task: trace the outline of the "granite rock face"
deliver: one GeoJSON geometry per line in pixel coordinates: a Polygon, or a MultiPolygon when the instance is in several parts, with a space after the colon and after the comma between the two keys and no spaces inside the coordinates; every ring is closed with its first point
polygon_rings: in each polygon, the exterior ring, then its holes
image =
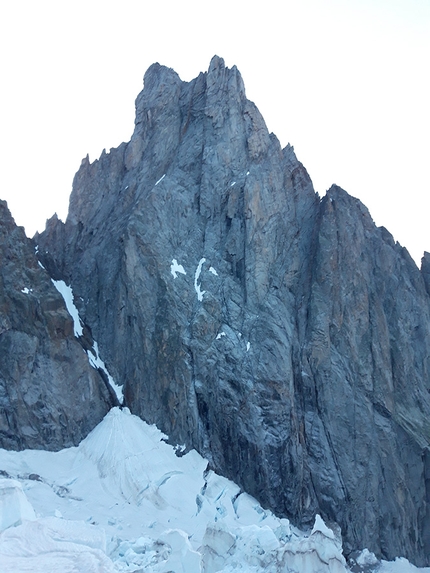
{"type": "Polygon", "coordinates": [[[39,265],[32,242],[26,237],[23,228],[17,227],[4,201],[0,201],[0,447],[8,449],[43,448],[56,450],[65,447],[78,444],[103,417],[113,403],[99,372],[90,366],[86,354],[74,335],[73,321],[66,308],[63,298],[54,286],[48,273],[39,265]]]}
{"type": "Polygon", "coordinates": [[[402,554],[418,565],[429,564],[430,544],[430,311],[428,260],[422,274],[410,257],[385,229],[375,226],[365,206],[334,185],[321,200],[290,145],[283,150],[252,102],[248,101],[238,69],[227,69],[222,59],[214,57],[208,71],[187,84],[172,70],[154,63],[145,74],[143,92],[137,97],[135,130],[130,142],[103,154],[92,164],[86,158],[76,174],[66,224],[52,218],[39,240],[42,264],[72,285],[85,323],[89,325],[113,376],[125,389],[125,402],[132,412],[159,426],[175,443],[184,443],[208,457],[213,467],[236,481],[263,504],[303,525],[312,522],[316,513],[341,524],[346,552],[365,547],[388,559],[402,554]]]}

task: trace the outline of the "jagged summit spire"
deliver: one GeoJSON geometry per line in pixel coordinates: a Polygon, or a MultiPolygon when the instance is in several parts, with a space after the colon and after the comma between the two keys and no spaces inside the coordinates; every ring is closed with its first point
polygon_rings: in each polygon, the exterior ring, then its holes
{"type": "Polygon", "coordinates": [[[180,81],[180,77],[173,69],[163,65],[160,65],[158,62],[151,65],[147,70],[144,75],[144,87],[149,90],[151,90],[163,83],[168,83],[180,81]]]}
{"type": "Polygon", "coordinates": [[[234,90],[238,93],[240,98],[245,98],[245,87],[240,73],[236,66],[230,68],[226,67],[224,59],[215,55],[211,60],[208,71],[208,86],[213,86],[214,84],[218,84],[218,89],[234,90]]]}
{"type": "Polygon", "coordinates": [[[214,55],[211,60],[210,62],[209,69],[209,73],[215,69],[224,69],[225,67],[225,62],[223,58],[218,56],[219,55],[214,55]]]}

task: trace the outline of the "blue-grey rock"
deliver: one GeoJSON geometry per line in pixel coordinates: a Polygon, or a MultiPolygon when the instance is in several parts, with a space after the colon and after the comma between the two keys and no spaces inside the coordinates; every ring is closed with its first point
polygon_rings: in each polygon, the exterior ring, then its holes
{"type": "Polygon", "coordinates": [[[78,444],[102,419],[113,403],[106,385],[97,370],[91,367],[82,346],[74,335],[74,325],[61,295],[55,288],[47,271],[40,267],[32,241],[26,237],[22,227],[17,227],[4,201],[0,201],[0,447],[17,450],[29,448],[54,450],[78,444]]]}
{"type": "Polygon", "coordinates": [[[405,556],[418,565],[430,564],[430,309],[428,265],[420,272],[406,250],[383,228],[377,228],[362,203],[334,185],[321,200],[291,146],[282,149],[276,137],[269,133],[257,107],[246,98],[243,82],[237,68],[228,69],[221,58],[213,57],[208,71],[190,82],[183,82],[174,71],[155,63],[145,74],[143,90],[136,100],[136,124],[132,139],[91,163],[85,159],[75,177],[66,224],[52,219],[38,241],[49,254],[44,263],[73,285],[84,321],[89,325],[116,380],[125,386],[126,403],[134,413],[164,430],[174,442],[197,448],[215,469],[233,479],[266,506],[300,524],[311,524],[316,513],[341,525],[346,553],[365,547],[383,557],[405,556]]]}

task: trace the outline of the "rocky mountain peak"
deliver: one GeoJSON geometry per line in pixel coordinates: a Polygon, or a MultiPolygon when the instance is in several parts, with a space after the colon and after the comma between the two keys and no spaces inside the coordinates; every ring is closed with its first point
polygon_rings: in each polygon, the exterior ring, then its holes
{"type": "Polygon", "coordinates": [[[225,62],[223,58],[216,55],[214,55],[211,60],[209,65],[209,69],[208,72],[211,73],[215,71],[220,71],[224,72],[225,70],[225,62]]]}
{"type": "Polygon", "coordinates": [[[3,235],[5,234],[13,228],[15,224],[14,220],[8,208],[6,201],[0,199],[0,218],[1,226],[0,228],[3,235]]]}
{"type": "Polygon", "coordinates": [[[177,73],[170,68],[161,65],[157,63],[150,66],[144,76],[144,89],[137,98],[136,103],[136,116],[135,121],[136,129],[139,133],[146,126],[151,127],[156,124],[157,120],[158,114],[162,114],[166,107],[170,108],[172,103],[179,99],[181,81],[177,73]]]}
{"type": "Polygon", "coordinates": [[[341,525],[346,552],[365,547],[388,559],[403,554],[418,564],[426,563],[430,554],[429,465],[430,431],[430,306],[427,256],[420,272],[407,253],[384,228],[376,228],[365,205],[334,184],[322,199],[315,193],[309,175],[289,145],[283,151],[254,104],[247,99],[239,72],[214,56],[208,72],[184,83],[174,71],[155,63],[145,75],[144,88],[136,101],[136,126],[132,139],[93,162],[84,161],[75,177],[66,224],[52,219],[38,239],[42,264],[71,283],[80,315],[96,340],[110,373],[124,384],[125,403],[133,413],[158,426],[175,442],[193,447],[208,458],[212,467],[237,482],[260,502],[302,525],[313,523],[316,513],[341,525]]]}
{"type": "Polygon", "coordinates": [[[421,268],[422,275],[424,280],[427,292],[430,296],[430,253],[424,251],[424,255],[422,259],[421,268]]]}
{"type": "Polygon", "coordinates": [[[231,69],[227,68],[223,59],[215,55],[211,60],[206,79],[208,95],[210,100],[222,100],[224,94],[229,94],[230,99],[243,103],[246,98],[245,93],[245,87],[240,73],[234,65],[231,69]]]}

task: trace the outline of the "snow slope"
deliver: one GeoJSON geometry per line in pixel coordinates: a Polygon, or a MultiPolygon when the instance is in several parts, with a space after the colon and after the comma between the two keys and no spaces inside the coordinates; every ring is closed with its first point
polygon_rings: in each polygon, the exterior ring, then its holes
{"type": "MultiPolygon", "coordinates": [[[[130,572],[221,573],[242,572],[343,573],[348,571],[341,550],[341,541],[318,515],[313,530],[305,533],[296,529],[285,519],[278,518],[262,507],[235,484],[207,469],[207,461],[194,451],[178,457],[176,449],[164,442],[166,438],[157,428],[148,425],[125,409],[114,408],[78,447],[55,452],[37,451],[11,452],[0,449],[0,527],[0,573],[91,573],[130,572]]],[[[382,573],[411,573],[418,570],[405,560],[381,564],[368,552],[364,551],[357,559],[357,570],[378,571],[382,573]]]]}

